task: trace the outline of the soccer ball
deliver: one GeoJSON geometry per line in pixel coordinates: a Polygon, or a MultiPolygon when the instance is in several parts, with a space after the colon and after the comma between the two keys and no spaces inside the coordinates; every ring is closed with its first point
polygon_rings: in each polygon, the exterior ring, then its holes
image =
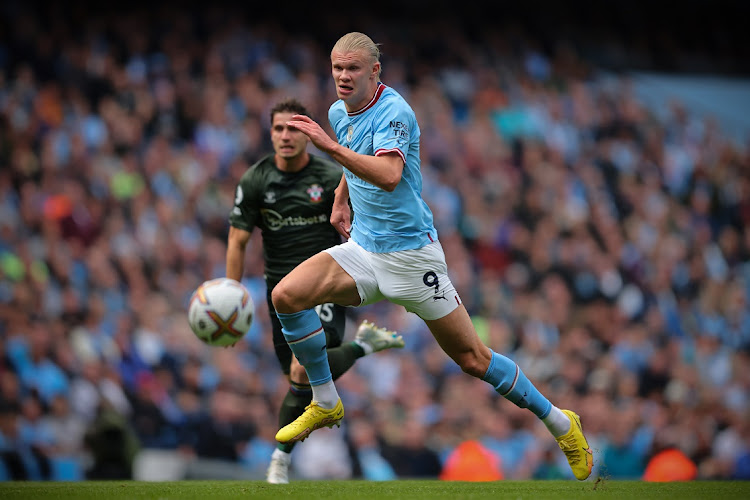
{"type": "Polygon", "coordinates": [[[248,290],[240,282],[227,278],[219,278],[204,282],[196,290],[191,297],[188,309],[188,321],[193,332],[203,342],[212,346],[224,346],[233,345],[245,335],[251,326],[254,314],[254,305],[248,290]]]}

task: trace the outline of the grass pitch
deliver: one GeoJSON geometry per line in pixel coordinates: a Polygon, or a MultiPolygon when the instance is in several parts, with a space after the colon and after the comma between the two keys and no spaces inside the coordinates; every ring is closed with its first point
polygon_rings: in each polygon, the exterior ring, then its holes
{"type": "Polygon", "coordinates": [[[607,499],[643,500],[656,499],[695,499],[744,500],[750,498],[750,482],[704,481],[681,483],[648,483],[637,481],[589,481],[580,483],[572,481],[503,481],[483,483],[400,480],[387,482],[347,481],[299,481],[284,485],[270,485],[260,481],[200,481],[154,482],[118,481],[100,482],[13,482],[0,483],[0,498],[4,500],[17,499],[93,500],[140,499],[178,500],[201,499],[273,499],[366,500],[391,499],[398,500],[415,499],[422,500],[445,499],[457,500],[492,499],[530,500],[607,499]]]}

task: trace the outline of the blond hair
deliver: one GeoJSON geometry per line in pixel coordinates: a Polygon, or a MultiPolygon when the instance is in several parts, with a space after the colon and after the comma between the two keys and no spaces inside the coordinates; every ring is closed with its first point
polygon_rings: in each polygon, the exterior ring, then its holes
{"type": "MultiPolygon", "coordinates": [[[[350,52],[361,51],[369,56],[373,64],[380,61],[380,57],[381,53],[378,44],[374,43],[372,39],[364,33],[356,32],[350,32],[341,37],[332,48],[331,52],[350,52]]],[[[378,70],[378,77],[380,77],[382,66],[378,70]]]]}

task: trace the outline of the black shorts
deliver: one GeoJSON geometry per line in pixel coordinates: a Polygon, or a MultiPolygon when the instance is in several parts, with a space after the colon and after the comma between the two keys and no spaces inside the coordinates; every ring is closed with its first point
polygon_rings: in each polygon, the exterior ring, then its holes
{"type": "MultiPolygon", "coordinates": [[[[344,337],[346,320],[345,316],[346,308],[340,305],[328,303],[315,307],[319,316],[326,335],[327,347],[332,348],[337,347],[341,345],[344,337]]],[[[281,324],[276,314],[273,306],[271,296],[272,288],[269,284],[267,291],[267,300],[273,332],[273,339],[275,351],[283,372],[287,375],[290,373],[291,360],[293,354],[284,337],[281,324]]]]}

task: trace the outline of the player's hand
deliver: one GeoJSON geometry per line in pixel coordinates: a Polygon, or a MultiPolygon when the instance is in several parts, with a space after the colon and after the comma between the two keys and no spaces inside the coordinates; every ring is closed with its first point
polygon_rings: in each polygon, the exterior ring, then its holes
{"type": "Polygon", "coordinates": [[[307,135],[316,147],[322,151],[327,152],[331,151],[337,144],[322,128],[322,127],[308,116],[302,115],[293,115],[291,120],[287,122],[287,125],[300,131],[307,135]]]}
{"type": "Polygon", "coordinates": [[[351,222],[351,213],[348,204],[341,205],[337,204],[333,205],[330,221],[339,234],[348,239],[350,238],[351,222]]]}

